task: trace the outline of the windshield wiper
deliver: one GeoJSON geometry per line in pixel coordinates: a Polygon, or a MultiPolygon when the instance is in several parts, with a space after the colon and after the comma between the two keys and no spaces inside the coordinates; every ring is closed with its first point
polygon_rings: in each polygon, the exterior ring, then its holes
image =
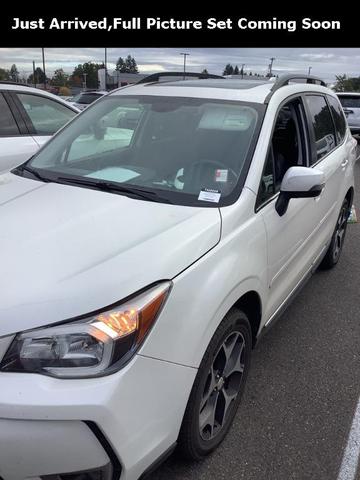
{"type": "Polygon", "coordinates": [[[172,203],[168,198],[160,196],[156,192],[133,187],[125,186],[124,185],[104,180],[89,180],[80,178],[68,177],[57,177],[54,181],[58,183],[64,183],[78,185],[98,189],[102,191],[113,192],[117,192],[121,193],[128,194],[151,201],[158,202],[172,203]]]}
{"type": "Polygon", "coordinates": [[[16,172],[21,172],[25,171],[29,173],[39,180],[45,182],[49,182],[53,181],[49,178],[43,176],[37,171],[28,166],[29,165],[24,164],[17,167],[13,170],[16,174],[16,172]]]}

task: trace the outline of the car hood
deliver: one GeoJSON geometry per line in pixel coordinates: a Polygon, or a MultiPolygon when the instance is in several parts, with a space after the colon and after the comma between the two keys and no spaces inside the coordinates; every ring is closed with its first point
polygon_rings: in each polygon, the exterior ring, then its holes
{"type": "Polygon", "coordinates": [[[1,267],[0,288],[0,336],[60,321],[103,308],[159,280],[173,278],[216,245],[220,238],[221,224],[220,214],[218,208],[203,208],[171,205],[151,202],[74,186],[46,183],[24,178],[9,173],[0,176],[0,263],[1,267]]]}

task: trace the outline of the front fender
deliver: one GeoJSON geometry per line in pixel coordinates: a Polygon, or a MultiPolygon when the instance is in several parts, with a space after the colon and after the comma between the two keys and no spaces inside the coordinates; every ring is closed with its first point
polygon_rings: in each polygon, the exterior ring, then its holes
{"type": "Polygon", "coordinates": [[[139,354],[187,366],[198,368],[207,347],[216,329],[226,314],[231,308],[242,296],[250,291],[256,291],[262,302],[266,301],[266,267],[267,263],[266,238],[263,223],[261,217],[253,216],[246,225],[239,223],[241,227],[237,230],[232,230],[231,234],[222,239],[218,245],[173,280],[174,285],[165,306],[139,354]]]}

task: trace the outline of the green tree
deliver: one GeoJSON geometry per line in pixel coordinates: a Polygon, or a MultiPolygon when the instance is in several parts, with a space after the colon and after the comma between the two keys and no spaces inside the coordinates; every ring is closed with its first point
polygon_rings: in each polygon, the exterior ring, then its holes
{"type": "Polygon", "coordinates": [[[10,80],[16,82],[18,81],[19,77],[19,73],[15,64],[13,64],[10,69],[9,76],[10,80]]]}
{"type": "Polygon", "coordinates": [[[336,82],[334,88],[335,91],[338,92],[354,91],[356,92],[360,91],[360,77],[350,77],[350,78],[345,74],[341,75],[336,75],[336,82]]]}
{"type": "Polygon", "coordinates": [[[229,62],[225,67],[223,73],[223,75],[232,75],[234,73],[234,69],[232,65],[229,62]]]}
{"type": "Polygon", "coordinates": [[[136,61],[134,57],[133,58],[130,54],[126,57],[125,61],[122,57],[119,57],[118,61],[116,63],[116,70],[120,72],[121,73],[132,73],[136,74],[139,73],[136,61]]]}
{"type": "Polygon", "coordinates": [[[345,90],[345,86],[347,79],[347,78],[346,74],[342,75],[336,75],[336,82],[334,88],[335,91],[340,92],[346,91],[345,90]]]}
{"type": "Polygon", "coordinates": [[[78,65],[74,70],[70,78],[71,85],[78,85],[79,81],[85,84],[87,88],[98,88],[99,84],[98,77],[98,70],[106,67],[103,63],[99,64],[92,62],[86,62],[86,63],[78,65]]]}
{"type": "Polygon", "coordinates": [[[9,71],[5,69],[1,68],[0,69],[0,81],[5,81],[9,80],[9,71]]]}
{"type": "Polygon", "coordinates": [[[116,67],[115,70],[121,72],[121,73],[125,73],[126,66],[125,63],[124,59],[121,57],[120,56],[116,63],[116,67]]]}
{"type": "Polygon", "coordinates": [[[68,85],[69,79],[69,75],[65,73],[63,69],[61,68],[56,70],[55,70],[54,74],[51,80],[51,84],[55,86],[63,87],[68,85]]]}
{"type": "Polygon", "coordinates": [[[234,75],[239,75],[239,69],[237,65],[236,64],[234,71],[234,75]]]}
{"type": "Polygon", "coordinates": [[[39,67],[37,67],[35,71],[35,79],[33,72],[28,78],[28,83],[35,84],[41,84],[45,83],[45,76],[43,70],[39,67]]]}
{"type": "Polygon", "coordinates": [[[135,59],[135,58],[128,55],[126,61],[129,67],[130,73],[138,74],[139,73],[136,60],[135,59]]]}

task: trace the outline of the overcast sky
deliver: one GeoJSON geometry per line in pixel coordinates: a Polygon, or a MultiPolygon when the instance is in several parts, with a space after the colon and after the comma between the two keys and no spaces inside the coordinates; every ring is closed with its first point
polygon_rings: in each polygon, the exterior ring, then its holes
{"type": "MultiPolygon", "coordinates": [[[[211,73],[221,74],[226,63],[237,65],[245,64],[245,70],[260,73],[266,73],[270,57],[276,57],[272,68],[275,73],[291,72],[306,73],[311,65],[311,74],[320,76],[328,82],[334,82],[336,74],[346,74],[350,76],[360,76],[360,48],[215,48],[120,48],[107,48],[109,71],[115,68],[115,63],[119,56],[126,57],[129,53],[136,58],[140,73],[150,73],[166,70],[182,70],[183,58],[179,52],[186,52],[190,54],[187,58],[187,71],[200,71],[205,68],[211,73]]],[[[45,52],[47,76],[51,76],[54,70],[62,67],[66,72],[71,73],[76,65],[89,61],[100,62],[104,61],[104,48],[46,48],[45,52]]],[[[14,62],[17,66],[20,73],[26,75],[32,72],[32,61],[42,68],[41,48],[0,48],[0,68],[10,68],[14,62]]]]}

